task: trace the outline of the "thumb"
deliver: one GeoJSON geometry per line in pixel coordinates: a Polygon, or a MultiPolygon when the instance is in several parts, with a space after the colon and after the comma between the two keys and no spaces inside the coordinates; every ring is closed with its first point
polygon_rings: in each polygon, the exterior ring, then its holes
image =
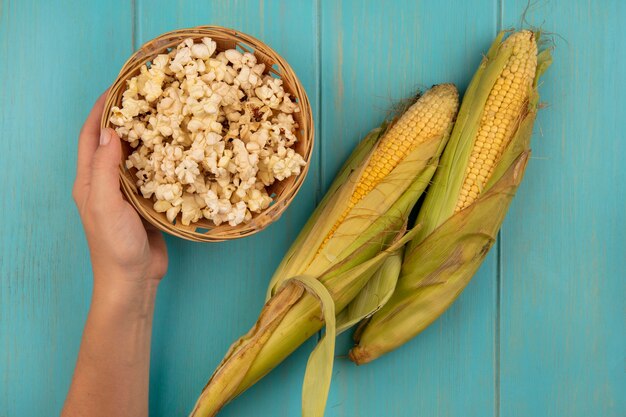
{"type": "Polygon", "coordinates": [[[99,145],[93,156],[90,188],[90,193],[97,204],[101,204],[105,206],[118,199],[122,200],[119,182],[119,166],[121,158],[121,142],[119,136],[111,128],[106,128],[101,130],[99,145]]]}

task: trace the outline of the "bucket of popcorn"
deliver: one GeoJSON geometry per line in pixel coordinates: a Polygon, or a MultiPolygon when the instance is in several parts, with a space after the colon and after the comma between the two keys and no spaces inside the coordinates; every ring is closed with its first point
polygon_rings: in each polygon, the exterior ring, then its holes
{"type": "Polygon", "coordinates": [[[124,65],[107,95],[101,126],[113,128],[122,139],[123,153],[120,169],[121,187],[127,199],[144,219],[164,232],[192,241],[220,241],[248,236],[260,231],[279,218],[298,192],[306,176],[313,148],[314,132],[311,107],[305,91],[288,63],[260,40],[237,31],[214,25],[168,32],[144,44],[124,65]]]}

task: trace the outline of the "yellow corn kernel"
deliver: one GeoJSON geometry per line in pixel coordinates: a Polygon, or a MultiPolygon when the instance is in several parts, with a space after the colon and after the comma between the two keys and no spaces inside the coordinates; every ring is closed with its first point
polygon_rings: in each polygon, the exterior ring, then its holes
{"type": "Polygon", "coordinates": [[[405,158],[421,144],[430,139],[441,136],[449,126],[456,113],[458,105],[458,92],[453,84],[441,84],[433,87],[417,100],[382,137],[361,176],[346,208],[326,237],[319,250],[324,246],[357,203],[371,191],[405,158]]]}
{"type": "Polygon", "coordinates": [[[481,118],[477,134],[466,171],[463,184],[456,205],[455,212],[462,210],[474,202],[488,181],[498,161],[516,130],[519,123],[524,117],[533,83],[537,64],[537,48],[533,32],[525,30],[512,34],[502,45],[512,48],[512,54],[488,96],[481,118]]]}

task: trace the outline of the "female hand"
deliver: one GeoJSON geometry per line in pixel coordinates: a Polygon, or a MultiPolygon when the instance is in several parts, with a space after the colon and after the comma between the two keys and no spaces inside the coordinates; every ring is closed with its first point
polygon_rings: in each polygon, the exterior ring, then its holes
{"type": "Polygon", "coordinates": [[[95,286],[109,284],[154,287],[167,271],[167,254],[165,242],[161,233],[149,224],[144,223],[132,206],[124,199],[120,189],[119,178],[119,165],[121,158],[121,142],[114,130],[108,128],[101,131],[100,123],[106,92],[96,102],[81,131],[79,139],[77,171],[72,194],[79,211],[89,246],[94,274],[95,286]]]}
{"type": "Polygon", "coordinates": [[[159,231],[144,224],[131,205],[123,199],[119,182],[119,165],[121,158],[121,140],[112,129],[100,130],[99,124],[105,99],[104,94],[96,103],[82,128],[79,139],[77,173],[72,193],[80,214],[89,246],[94,276],[94,284],[92,302],[85,326],[73,380],[61,416],[66,417],[82,416],[101,417],[147,417],[150,357],[150,344],[157,285],[167,270],[167,254],[164,239],[159,231]]]}

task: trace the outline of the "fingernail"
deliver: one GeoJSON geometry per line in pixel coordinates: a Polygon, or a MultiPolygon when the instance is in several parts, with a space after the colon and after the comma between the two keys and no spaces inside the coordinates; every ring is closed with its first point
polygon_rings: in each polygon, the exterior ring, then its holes
{"type": "Polygon", "coordinates": [[[100,146],[104,146],[108,144],[110,142],[111,138],[110,133],[108,130],[108,129],[101,130],[99,145],[100,143],[100,146]]]}

